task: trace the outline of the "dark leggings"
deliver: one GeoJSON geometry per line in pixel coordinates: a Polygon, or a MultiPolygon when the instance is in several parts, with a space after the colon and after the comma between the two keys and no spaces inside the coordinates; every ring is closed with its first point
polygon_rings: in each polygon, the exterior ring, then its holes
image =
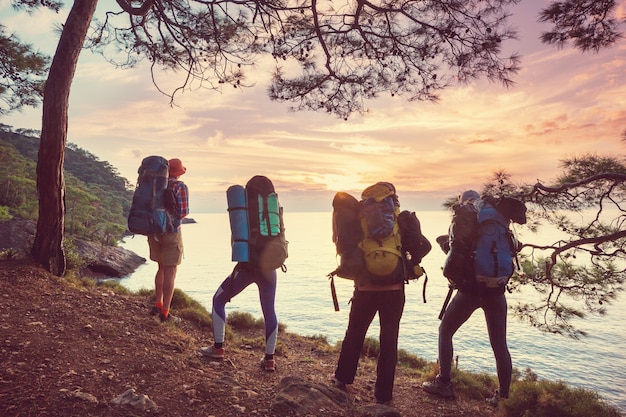
{"type": "Polygon", "coordinates": [[[353,383],[356,374],[359,359],[368,328],[378,312],[380,323],[380,332],[379,341],[380,349],[377,364],[377,376],[375,384],[375,397],[377,401],[382,402],[390,401],[392,397],[396,366],[398,357],[397,348],[400,321],[402,316],[405,300],[404,290],[392,290],[390,291],[355,291],[352,301],[348,326],[342,345],[335,376],[341,381],[348,384],[353,383]]]}
{"type": "Polygon", "coordinates": [[[476,309],[482,308],[485,316],[491,346],[495,357],[500,393],[503,397],[508,397],[512,373],[512,363],[506,340],[507,312],[507,304],[505,295],[478,296],[461,292],[457,292],[446,311],[439,328],[439,346],[440,375],[443,380],[449,380],[453,356],[453,337],[457,330],[466,322],[476,309]]]}

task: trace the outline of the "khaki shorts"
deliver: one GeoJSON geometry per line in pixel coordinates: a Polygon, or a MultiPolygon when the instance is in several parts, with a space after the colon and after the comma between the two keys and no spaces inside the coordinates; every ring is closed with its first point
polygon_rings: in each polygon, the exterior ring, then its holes
{"type": "Polygon", "coordinates": [[[150,252],[150,259],[164,266],[176,266],[181,264],[183,253],[183,248],[182,233],[180,230],[176,233],[170,233],[155,236],[153,235],[148,236],[148,241],[150,252]]]}

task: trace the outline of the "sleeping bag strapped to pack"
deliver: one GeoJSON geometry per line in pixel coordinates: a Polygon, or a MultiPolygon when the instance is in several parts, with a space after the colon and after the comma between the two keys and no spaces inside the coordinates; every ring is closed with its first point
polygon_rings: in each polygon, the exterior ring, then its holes
{"type": "Polygon", "coordinates": [[[343,192],[337,192],[332,203],[333,208],[332,221],[332,240],[336,247],[337,254],[340,256],[340,262],[335,272],[337,276],[354,280],[364,276],[365,272],[365,262],[362,251],[358,246],[363,239],[363,230],[361,226],[360,213],[361,206],[359,201],[350,194],[343,192]]]}
{"type": "Polygon", "coordinates": [[[172,230],[172,220],[166,209],[165,202],[165,194],[168,188],[168,176],[169,172],[168,161],[164,158],[160,156],[150,156],[143,159],[138,171],[138,177],[136,189],[135,189],[128,218],[128,228],[130,232],[145,235],[163,234],[172,230]]]}
{"type": "Polygon", "coordinates": [[[272,183],[267,177],[258,175],[251,178],[245,187],[233,186],[228,189],[227,194],[232,239],[232,261],[246,262],[258,268],[263,273],[280,268],[285,271],[284,263],[288,255],[288,243],[285,238],[283,211],[272,183]],[[246,216],[242,216],[245,210],[246,216]]]}
{"type": "Polygon", "coordinates": [[[477,215],[478,209],[474,203],[469,202],[464,204],[457,204],[453,206],[453,215],[447,238],[448,242],[441,241],[440,244],[444,252],[448,249],[446,259],[444,263],[443,274],[455,288],[462,288],[475,282],[474,263],[474,258],[473,253],[475,245],[477,230],[477,215]]]}
{"type": "MultiPolygon", "coordinates": [[[[496,208],[498,201],[490,198],[484,198],[477,216],[477,232],[474,256],[474,267],[476,280],[479,285],[483,285],[488,288],[495,288],[506,285],[514,270],[514,260],[520,246],[509,227],[511,219],[496,208]]],[[[525,209],[523,218],[516,216],[516,220],[525,222],[525,209]]]]}
{"type": "Polygon", "coordinates": [[[432,246],[428,240],[421,232],[421,225],[415,213],[405,210],[400,212],[397,220],[401,237],[402,250],[404,253],[409,273],[409,279],[415,279],[420,277],[424,272],[420,264],[422,260],[431,250],[432,246]]]}

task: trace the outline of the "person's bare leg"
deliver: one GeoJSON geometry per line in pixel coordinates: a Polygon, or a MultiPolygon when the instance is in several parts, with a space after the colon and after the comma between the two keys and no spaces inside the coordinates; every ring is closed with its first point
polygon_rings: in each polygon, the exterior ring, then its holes
{"type": "Polygon", "coordinates": [[[177,266],[163,266],[162,268],[163,272],[162,289],[163,304],[162,311],[169,311],[173,295],[176,275],[177,270],[177,266]]]}
{"type": "Polygon", "coordinates": [[[155,305],[164,305],[164,267],[159,264],[157,272],[155,276],[155,305]]]}

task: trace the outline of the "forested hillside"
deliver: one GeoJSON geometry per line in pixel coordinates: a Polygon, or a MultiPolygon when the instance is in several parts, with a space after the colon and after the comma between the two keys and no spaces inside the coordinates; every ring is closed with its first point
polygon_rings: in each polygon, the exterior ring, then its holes
{"type": "MultiPolygon", "coordinates": [[[[65,157],[66,213],[65,225],[67,234],[106,243],[113,244],[121,237],[126,229],[126,217],[132,197],[132,187],[126,179],[120,176],[115,168],[105,161],[101,161],[94,155],[72,144],[68,144],[65,157]]],[[[0,124],[0,221],[16,217],[32,220],[36,220],[38,215],[38,200],[36,186],[36,164],[39,147],[39,139],[34,132],[14,131],[8,126],[0,124]]]]}

